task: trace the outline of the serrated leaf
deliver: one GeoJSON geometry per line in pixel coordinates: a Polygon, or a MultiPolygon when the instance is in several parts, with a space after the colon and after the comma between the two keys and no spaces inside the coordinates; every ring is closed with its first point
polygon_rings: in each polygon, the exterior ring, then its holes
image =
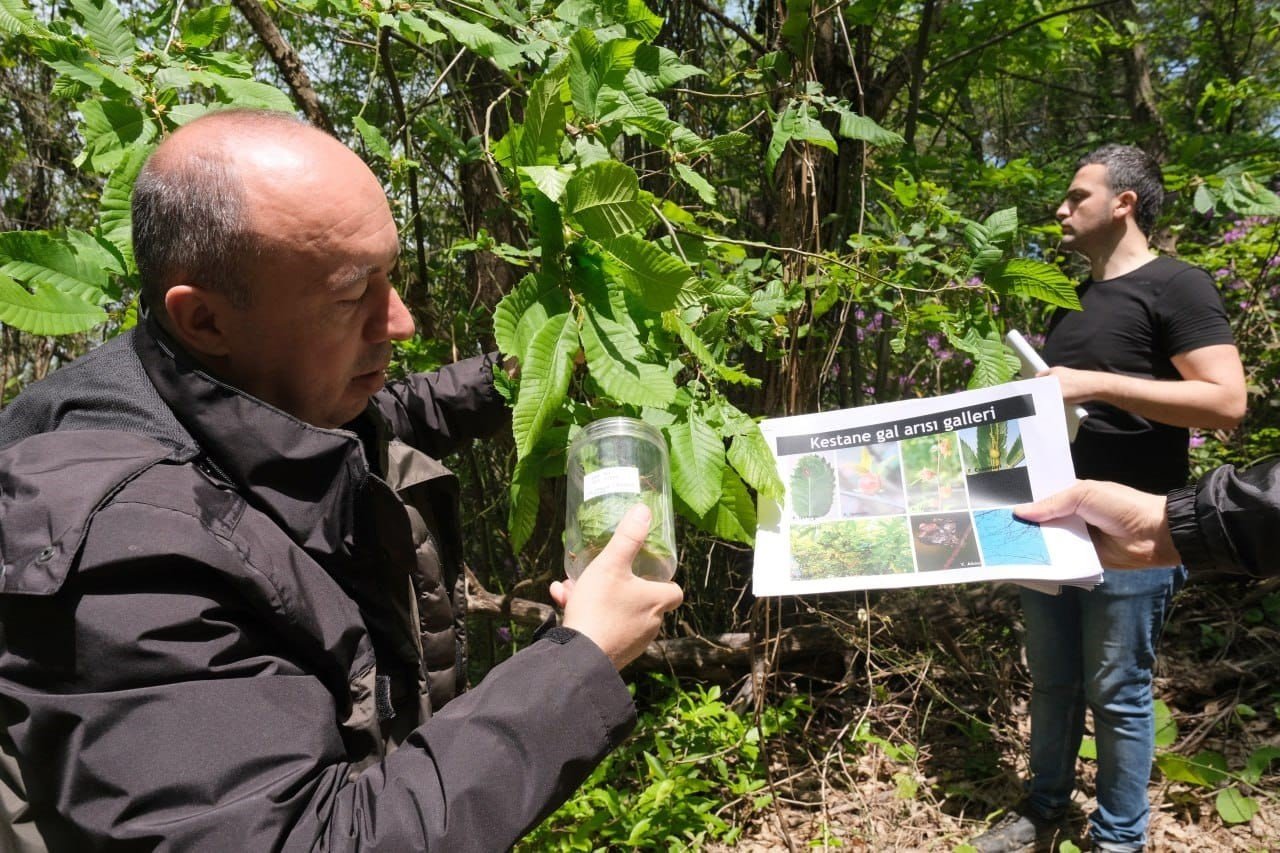
{"type": "Polygon", "coordinates": [[[701,68],[683,63],[678,55],[668,49],[650,44],[641,44],[636,49],[634,69],[643,76],[646,90],[652,92],[668,88],[688,78],[707,74],[701,68]]]}
{"type": "Polygon", "coordinates": [[[591,308],[586,308],[584,321],[581,326],[582,340],[590,375],[604,393],[618,402],[639,406],[666,407],[675,400],[676,386],[664,367],[641,360],[646,356],[645,349],[634,335],[624,326],[608,318],[591,308]]]}
{"type": "Polygon", "coordinates": [[[522,166],[518,168],[519,174],[528,177],[534,186],[550,200],[556,203],[560,200],[573,173],[563,167],[544,165],[545,166],[522,166]]]}
{"type": "Polygon", "coordinates": [[[526,104],[522,135],[517,150],[517,166],[555,166],[559,161],[559,148],[564,137],[565,109],[560,97],[561,81],[559,74],[547,74],[537,80],[531,88],[526,104]]]}
{"type": "Polygon", "coordinates": [[[657,37],[663,23],[663,19],[651,11],[642,0],[603,0],[600,7],[605,20],[613,23],[622,24],[644,41],[651,41],[657,37]]]}
{"type": "Polygon", "coordinates": [[[206,71],[209,82],[219,91],[225,102],[239,106],[253,107],[282,112],[294,112],[294,106],[289,96],[274,86],[252,80],[226,76],[206,71]]]}
{"type": "Polygon", "coordinates": [[[12,34],[21,34],[37,36],[46,35],[47,31],[37,20],[27,4],[22,0],[0,0],[0,31],[12,34]]]}
{"type": "Polygon", "coordinates": [[[513,472],[509,493],[508,516],[508,530],[513,551],[518,553],[530,539],[536,523],[540,502],[539,487],[541,480],[539,466],[540,458],[537,454],[518,459],[513,472]]]}
{"type": "Polygon", "coordinates": [[[627,234],[601,243],[606,250],[605,270],[638,298],[650,310],[660,312],[672,307],[686,284],[693,276],[692,270],[678,258],[665,251],[656,244],[631,234],[627,234]]]}
{"type": "Polygon", "coordinates": [[[1048,304],[1072,310],[1081,310],[1081,306],[1074,284],[1057,266],[1029,259],[1013,259],[986,269],[985,282],[999,292],[1040,300],[1048,304]]]}
{"type": "Polygon", "coordinates": [[[512,425],[518,458],[524,457],[536,446],[544,431],[554,419],[564,403],[573,369],[573,361],[578,349],[578,327],[571,313],[567,312],[550,317],[530,342],[522,365],[519,391],[512,415],[512,425]]]}
{"type": "Polygon", "coordinates": [[[1230,825],[1249,822],[1259,809],[1259,804],[1256,800],[1241,793],[1237,787],[1231,787],[1220,791],[1215,800],[1215,807],[1219,815],[1224,822],[1230,825]]]}
{"type": "Polygon", "coordinates": [[[747,145],[750,141],[750,137],[744,133],[735,131],[706,140],[696,149],[696,153],[708,153],[714,156],[719,156],[730,153],[747,145]]]}
{"type": "Polygon", "coordinates": [[[728,452],[728,460],[747,483],[761,495],[770,499],[781,505],[785,499],[785,487],[777,469],[776,461],[758,425],[752,424],[751,430],[734,436],[731,441],[728,452]]]}
{"type": "Polygon", "coordinates": [[[697,519],[699,527],[721,538],[753,546],[757,522],[755,504],[740,477],[730,468],[726,466],[721,471],[721,494],[719,499],[709,511],[697,519]]]}
{"type": "Polygon", "coordinates": [[[983,223],[990,241],[1008,245],[1016,233],[1018,221],[1016,206],[993,212],[983,223]]]}
{"type": "Polygon", "coordinates": [[[685,307],[689,305],[700,304],[722,309],[735,309],[746,305],[751,299],[750,294],[731,280],[722,278],[695,279],[695,284],[680,298],[679,307],[685,307]]]}
{"type": "Polygon", "coordinates": [[[68,241],[46,232],[0,232],[0,273],[31,285],[46,284],[80,301],[101,306],[110,301],[107,291],[110,284],[100,247],[87,257],[78,253],[68,241]]]}
{"type": "Polygon", "coordinates": [[[144,113],[131,105],[116,101],[92,99],[80,102],[77,106],[82,116],[81,133],[85,142],[84,149],[77,159],[77,164],[84,168],[103,173],[111,171],[125,158],[131,148],[138,146],[146,146],[156,135],[157,129],[144,113]]]}
{"type": "Polygon", "coordinates": [[[34,335],[67,335],[87,331],[100,325],[108,319],[106,313],[101,307],[84,301],[43,282],[35,282],[32,293],[5,275],[0,275],[0,323],[34,335]]]}
{"type": "Polygon", "coordinates": [[[865,141],[872,145],[884,147],[902,145],[905,141],[902,136],[884,128],[870,118],[847,109],[841,109],[839,113],[839,120],[837,132],[841,137],[865,141]]]}
{"type": "Polygon", "coordinates": [[[99,209],[99,233],[116,248],[126,260],[127,272],[135,272],[131,240],[131,194],[136,178],[152,149],[146,146],[136,146],[131,149],[112,172],[103,189],[99,209]]]}
{"type": "Polygon", "coordinates": [[[773,134],[766,155],[768,170],[772,173],[788,142],[793,140],[805,142],[824,148],[834,153],[838,153],[838,146],[834,139],[816,116],[816,111],[808,103],[798,100],[792,100],[778,115],[773,124],[773,134]]]}
{"type": "Polygon", "coordinates": [[[714,206],[717,202],[717,194],[715,188],[701,175],[691,168],[681,163],[675,163],[675,170],[681,180],[695,191],[704,204],[714,206]]]}
{"type": "Polygon", "coordinates": [[[182,41],[187,47],[204,48],[221,38],[229,29],[231,24],[230,5],[214,4],[197,9],[182,24],[182,41]]]}
{"type": "Polygon", "coordinates": [[[719,435],[694,410],[690,410],[686,421],[674,423],[664,429],[671,451],[672,481],[673,490],[698,518],[708,513],[721,498],[725,457],[723,443],[719,435]]]}
{"type": "Polygon", "coordinates": [[[583,120],[594,121],[602,114],[601,89],[607,87],[616,90],[624,90],[627,73],[633,66],[639,42],[633,39],[615,39],[601,44],[592,31],[584,29],[576,32],[570,39],[568,73],[568,86],[575,111],[583,120]]]}
{"type": "Polygon", "coordinates": [[[401,12],[398,17],[400,31],[406,35],[416,35],[420,37],[423,43],[429,45],[445,40],[447,36],[431,27],[428,23],[407,12],[401,12]]]}
{"type": "Polygon", "coordinates": [[[949,336],[955,346],[969,354],[974,362],[974,370],[968,385],[969,389],[988,387],[1001,384],[1010,380],[1020,368],[1020,360],[994,331],[991,337],[981,337],[977,331],[971,328],[960,338],[949,336]]]}
{"type": "Polygon", "coordinates": [[[604,241],[645,228],[654,218],[650,207],[639,200],[639,183],[636,174],[630,167],[612,160],[605,160],[590,165],[576,173],[567,185],[564,198],[565,211],[577,220],[591,239],[604,241]]]}
{"type": "Polygon", "coordinates": [[[104,58],[116,65],[124,65],[133,59],[136,48],[134,37],[118,7],[110,0],[71,0],[71,4],[83,21],[85,33],[95,50],[104,58]]]}
{"type": "Polygon", "coordinates": [[[819,518],[825,516],[830,510],[834,500],[835,482],[835,474],[829,463],[815,453],[801,457],[793,471],[788,489],[794,514],[799,518],[819,518]]]}
{"type": "Polygon", "coordinates": [[[353,122],[365,146],[372,155],[384,161],[389,162],[393,159],[393,155],[390,143],[378,128],[372,125],[360,116],[354,116],[353,122]]]}
{"type": "Polygon", "coordinates": [[[548,322],[549,318],[568,311],[569,304],[554,279],[529,273],[496,306],[493,317],[495,339],[501,352],[515,356],[523,362],[526,358],[529,345],[538,331],[548,322]]]}
{"type": "Polygon", "coordinates": [[[478,55],[489,59],[501,69],[510,69],[523,62],[523,55],[521,46],[480,24],[460,19],[430,7],[423,7],[419,11],[445,28],[455,40],[478,55]]]}
{"type": "Polygon", "coordinates": [[[210,105],[194,104],[181,104],[169,110],[166,114],[167,118],[179,127],[184,125],[212,111],[210,105]]]}

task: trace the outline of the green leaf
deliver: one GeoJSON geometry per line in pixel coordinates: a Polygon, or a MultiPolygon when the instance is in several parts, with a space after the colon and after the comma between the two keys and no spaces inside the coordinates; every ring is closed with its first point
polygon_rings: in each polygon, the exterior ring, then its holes
{"type": "Polygon", "coordinates": [[[642,76],[646,91],[653,92],[668,88],[690,77],[707,74],[701,68],[683,63],[677,54],[668,49],[650,44],[641,44],[636,48],[634,70],[642,76]]]}
{"type": "Polygon", "coordinates": [[[1250,784],[1257,784],[1268,769],[1272,761],[1280,758],[1280,747],[1264,746],[1255,750],[1248,756],[1245,767],[1241,772],[1241,779],[1250,784]]]}
{"type": "Polygon", "coordinates": [[[31,293],[7,276],[0,274],[0,322],[22,331],[37,335],[64,335],[84,332],[102,324],[107,318],[106,312],[100,307],[61,291],[45,282],[36,282],[31,293]]]}
{"type": "Polygon", "coordinates": [[[997,331],[992,331],[989,337],[983,337],[974,329],[970,327],[962,338],[949,334],[949,338],[956,347],[967,353],[973,358],[975,364],[968,388],[991,387],[1008,381],[1020,370],[1020,363],[1017,357],[1002,340],[997,331]]]}
{"type": "Polygon", "coordinates": [[[829,462],[814,453],[802,457],[797,463],[792,475],[789,488],[793,511],[798,518],[820,518],[829,513],[834,500],[835,484],[835,474],[829,462]]]}
{"type": "Polygon", "coordinates": [[[530,342],[525,360],[522,364],[519,392],[512,416],[512,425],[518,457],[523,458],[536,446],[544,431],[559,412],[564,403],[573,369],[573,361],[578,349],[578,329],[571,313],[567,312],[550,317],[530,342]]]}
{"type": "Polygon", "coordinates": [[[622,24],[631,32],[645,41],[651,41],[656,38],[663,24],[663,18],[653,13],[641,0],[602,0],[600,7],[605,20],[613,23],[622,24]]]}
{"type": "Polygon", "coordinates": [[[1018,220],[1016,206],[993,212],[983,223],[991,242],[996,242],[1004,246],[1009,245],[1016,234],[1018,220]]]}
{"type": "Polygon", "coordinates": [[[677,174],[684,183],[694,189],[705,205],[714,206],[717,202],[717,194],[715,188],[701,175],[689,167],[681,163],[675,163],[675,169],[677,174]]]}
{"type": "Polygon", "coordinates": [[[516,356],[523,363],[527,357],[529,346],[537,332],[544,327],[551,317],[568,311],[569,304],[557,283],[549,277],[528,274],[499,302],[494,311],[493,321],[496,343],[503,354],[516,356]]]}
{"type": "Polygon", "coordinates": [[[1221,199],[1226,207],[1236,213],[1247,216],[1271,216],[1280,215],[1280,197],[1245,172],[1226,176],[1221,192],[1221,199]]]}
{"type": "Polygon", "coordinates": [[[1097,744],[1095,739],[1091,737],[1082,738],[1080,747],[1078,751],[1078,755],[1081,759],[1097,761],[1097,744]]]}
{"type": "Polygon", "coordinates": [[[400,31],[405,35],[418,35],[424,44],[429,45],[445,40],[447,36],[431,27],[428,23],[407,12],[401,12],[398,17],[400,31]]]}
{"type": "Polygon", "coordinates": [[[633,39],[616,39],[600,44],[592,31],[583,29],[576,32],[570,39],[568,77],[568,84],[574,109],[583,120],[594,121],[601,115],[600,92],[605,86],[619,91],[624,88],[627,74],[634,64],[636,50],[640,43],[633,39]]]}
{"type": "Polygon", "coordinates": [[[1159,748],[1165,748],[1173,745],[1178,736],[1178,729],[1176,720],[1167,704],[1162,700],[1157,699],[1154,703],[1155,721],[1155,746],[1159,748]]]}
{"type": "Polygon", "coordinates": [[[132,189],[141,168],[152,149],[145,146],[136,146],[131,149],[112,172],[103,189],[99,209],[99,233],[117,249],[126,260],[128,271],[135,272],[131,240],[131,201],[132,189]]]}
{"type": "Polygon", "coordinates": [[[660,312],[672,307],[686,284],[693,276],[692,270],[678,258],[665,251],[656,244],[631,234],[626,234],[601,243],[606,250],[605,270],[619,281],[651,310],[660,312]]]}
{"type": "Polygon", "coordinates": [[[665,369],[661,366],[641,361],[647,354],[639,340],[624,326],[589,307],[585,309],[586,316],[581,328],[583,345],[590,375],[605,394],[619,402],[639,406],[651,406],[663,409],[674,401],[676,393],[675,384],[665,369]]]}
{"type": "Polygon", "coordinates": [[[750,137],[744,133],[736,131],[714,137],[705,141],[698,146],[694,153],[708,153],[714,156],[720,156],[731,153],[746,146],[750,141],[750,137]]]}
{"type": "Polygon", "coordinates": [[[1215,801],[1215,807],[1222,820],[1229,825],[1249,822],[1259,809],[1259,803],[1255,799],[1245,796],[1235,786],[1221,790],[1218,794],[1215,801]]]}
{"type": "Polygon", "coordinates": [[[211,72],[206,72],[210,84],[217,88],[225,102],[239,106],[252,107],[284,112],[294,112],[294,106],[289,96],[274,86],[252,80],[227,76],[211,72]]]}
{"type": "Polygon", "coordinates": [[[747,483],[760,494],[773,500],[780,505],[785,501],[785,487],[778,473],[775,459],[757,424],[753,423],[750,431],[734,436],[731,441],[728,452],[728,460],[747,483]]]}
{"type": "Polygon", "coordinates": [[[724,539],[750,545],[754,545],[754,536],[757,524],[755,505],[741,478],[730,468],[726,466],[721,471],[721,494],[719,499],[709,511],[697,519],[699,527],[724,539]]]}
{"type": "Polygon", "coordinates": [[[639,183],[636,174],[629,166],[611,160],[594,163],[577,172],[567,185],[564,200],[566,212],[579,222],[589,237],[603,241],[645,228],[653,220],[654,215],[648,205],[639,200],[639,183]]]}
{"type": "Polygon", "coordinates": [[[903,137],[896,133],[885,129],[870,118],[847,109],[840,109],[839,114],[839,120],[837,132],[839,136],[850,139],[862,140],[872,145],[884,147],[902,145],[905,141],[903,137]]]}
{"type": "Polygon", "coordinates": [[[523,62],[523,56],[521,46],[479,24],[457,18],[430,7],[423,7],[419,11],[445,28],[455,40],[478,55],[489,59],[501,69],[510,69],[523,62]]]}
{"type": "Polygon", "coordinates": [[[204,48],[221,38],[229,29],[231,24],[231,5],[215,4],[198,9],[183,22],[181,40],[187,47],[204,48]]]}
{"type": "Polygon", "coordinates": [[[686,322],[672,311],[664,315],[663,324],[670,331],[675,331],[691,354],[692,353],[705,370],[728,382],[756,387],[760,382],[742,371],[725,365],[719,361],[702,339],[686,322]]]}
{"type": "Polygon", "coordinates": [[[368,122],[360,116],[354,116],[353,122],[365,146],[372,155],[386,162],[393,160],[391,145],[379,129],[368,122]]]}
{"type": "Polygon", "coordinates": [[[1205,184],[1200,184],[1197,188],[1194,195],[1193,202],[1194,209],[1201,214],[1205,214],[1214,210],[1216,203],[1215,195],[1211,189],[1205,184]]]}
{"type": "Polygon", "coordinates": [[[725,454],[721,437],[691,408],[686,421],[674,423],[664,429],[671,449],[672,484],[674,492],[699,518],[712,510],[722,495],[725,454]]]}
{"type": "MultiPolygon", "coordinates": [[[[559,161],[559,149],[564,136],[565,108],[560,96],[562,74],[547,74],[538,79],[530,89],[525,109],[523,132],[517,150],[517,166],[555,166],[559,161]]],[[[552,200],[559,200],[557,195],[552,200]]]]}
{"type": "Polygon", "coordinates": [[[86,36],[99,55],[116,65],[123,65],[131,61],[137,48],[134,37],[118,7],[110,0],[71,0],[71,4],[83,21],[86,36]]]}
{"type": "Polygon", "coordinates": [[[48,32],[37,20],[24,0],[0,0],[0,31],[12,34],[22,34],[32,36],[42,36],[48,32]]]}
{"type": "Polygon", "coordinates": [[[48,285],[80,301],[101,306],[110,301],[107,291],[110,287],[107,263],[100,248],[83,255],[68,241],[46,232],[0,232],[0,273],[31,285],[48,285]]]}
{"type": "Polygon", "coordinates": [[[562,167],[547,165],[539,166],[521,166],[518,170],[519,174],[528,177],[535,187],[551,201],[558,202],[561,198],[572,176],[572,172],[562,167]]]}
{"type": "Polygon", "coordinates": [[[816,116],[816,112],[812,106],[800,100],[792,100],[777,117],[773,125],[773,135],[767,151],[766,158],[768,170],[772,173],[788,142],[795,140],[816,145],[838,154],[838,147],[835,140],[816,116]]]}
{"type": "Polygon", "coordinates": [[[1013,259],[986,269],[985,281],[998,292],[1039,300],[1048,304],[1073,310],[1082,310],[1074,284],[1057,266],[1029,259],[1013,259]]]}
{"type": "Polygon", "coordinates": [[[542,458],[538,453],[518,459],[513,472],[509,493],[508,520],[508,530],[511,540],[512,550],[518,553],[529,540],[536,524],[540,502],[539,487],[541,480],[540,463],[542,458]]]}
{"type": "Polygon", "coordinates": [[[157,129],[144,113],[131,105],[116,101],[94,99],[80,102],[77,106],[83,118],[81,133],[85,142],[85,148],[76,160],[77,165],[90,170],[105,173],[113,170],[126,156],[133,146],[147,146],[156,135],[157,129]]]}

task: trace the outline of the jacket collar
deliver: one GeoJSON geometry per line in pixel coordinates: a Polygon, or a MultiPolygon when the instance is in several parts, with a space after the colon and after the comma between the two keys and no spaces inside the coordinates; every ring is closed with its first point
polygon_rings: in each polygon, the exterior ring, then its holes
{"type": "Polygon", "coordinates": [[[157,390],[202,451],[198,464],[232,485],[253,505],[270,516],[294,541],[315,556],[350,555],[354,538],[356,501],[371,474],[359,435],[347,429],[324,429],[306,423],[208,374],[162,329],[153,317],[147,316],[134,335],[134,345],[142,365],[157,390]]]}

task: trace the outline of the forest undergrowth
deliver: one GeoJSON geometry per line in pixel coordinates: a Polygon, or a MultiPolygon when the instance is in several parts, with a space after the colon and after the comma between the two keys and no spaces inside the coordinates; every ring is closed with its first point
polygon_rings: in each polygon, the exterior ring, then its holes
{"type": "MultiPolygon", "coordinates": [[[[994,816],[1018,800],[1026,762],[1030,681],[1021,653],[1021,614],[1015,586],[977,585],[882,593],[874,601],[822,599],[820,612],[855,637],[854,650],[843,660],[814,661],[806,675],[779,673],[769,692],[779,695],[807,695],[814,711],[787,733],[771,739],[766,750],[776,801],[757,811],[739,839],[712,850],[958,850],[994,816]]],[[[1191,584],[1177,599],[1164,635],[1155,688],[1162,705],[1157,765],[1178,777],[1187,764],[1221,765],[1226,772],[1193,782],[1172,778],[1157,768],[1151,781],[1151,851],[1265,851],[1280,847],[1280,766],[1270,751],[1280,747],[1280,582],[1252,584],[1226,580],[1191,584]],[[1232,786],[1258,805],[1251,818],[1228,824],[1216,804],[1232,786]],[[1266,769],[1250,784],[1244,782],[1251,756],[1266,769]]],[[[1058,850],[1083,849],[1087,815],[1093,808],[1094,760],[1082,757],[1069,834],[1060,839],[1058,850]]],[[[1089,753],[1091,722],[1082,753],[1089,753]]]]}

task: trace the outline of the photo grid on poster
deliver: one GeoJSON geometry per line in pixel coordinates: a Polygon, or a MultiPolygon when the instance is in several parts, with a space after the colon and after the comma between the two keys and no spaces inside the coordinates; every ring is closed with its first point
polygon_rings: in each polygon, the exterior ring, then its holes
{"type": "Polygon", "coordinates": [[[1041,527],[1015,518],[1012,507],[1055,493],[1074,481],[1060,387],[1055,377],[1038,377],[993,387],[841,410],[767,419],[759,425],[773,455],[785,492],[782,502],[759,496],[752,592],[762,596],[892,588],[977,581],[1014,581],[1048,591],[1061,583],[1090,589],[1102,575],[1084,523],[1072,518],[1041,527]]]}
{"type": "Polygon", "coordinates": [[[1049,553],[1040,528],[1017,519],[1008,507],[1033,500],[1019,424],[1019,419],[982,424],[971,428],[875,444],[808,453],[787,460],[791,509],[794,518],[790,530],[792,580],[809,580],[940,571],[1002,565],[1049,565],[1049,553]]]}

